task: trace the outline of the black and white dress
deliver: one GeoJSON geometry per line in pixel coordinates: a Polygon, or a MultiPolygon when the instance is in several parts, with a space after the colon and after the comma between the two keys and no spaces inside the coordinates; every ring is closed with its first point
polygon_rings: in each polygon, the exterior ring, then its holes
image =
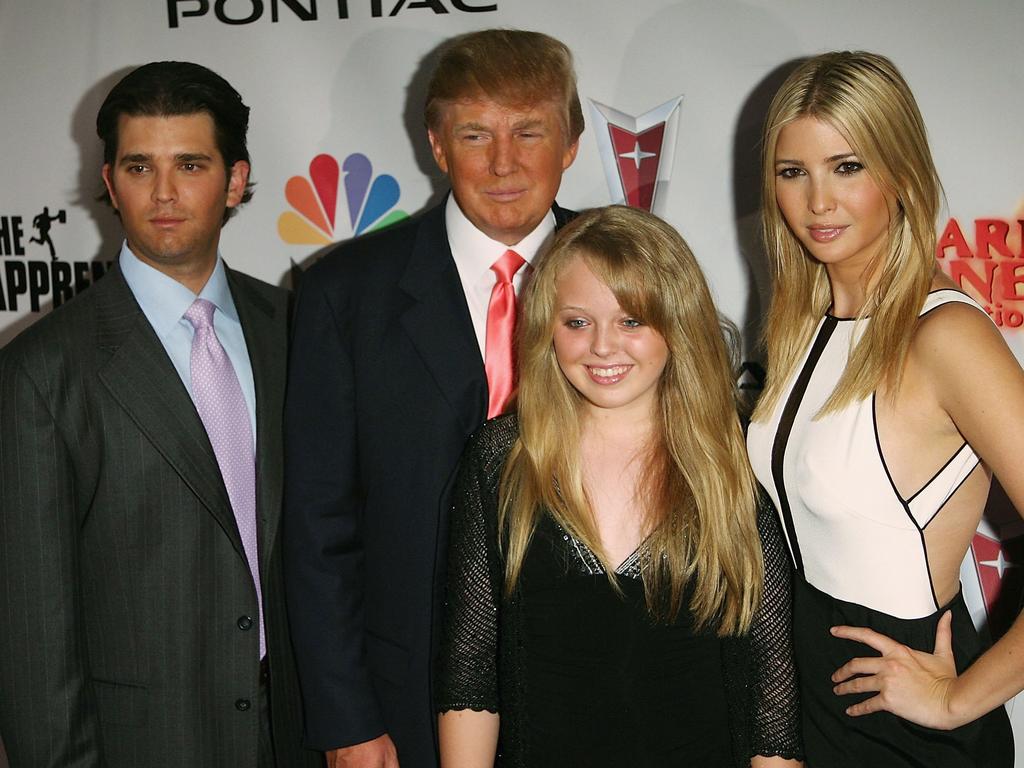
{"type": "Polygon", "coordinates": [[[617,568],[622,594],[615,593],[594,554],[543,514],[528,551],[517,590],[507,596],[503,586],[504,563],[498,543],[498,485],[505,458],[518,436],[517,420],[512,415],[487,422],[470,442],[460,468],[453,509],[444,632],[437,673],[437,710],[472,709],[500,714],[499,766],[521,768],[667,768],[690,766],[705,768],[749,768],[750,754],[801,756],[798,703],[790,637],[789,567],[778,525],[770,509],[759,517],[766,571],[763,603],[748,637],[722,639],[712,630],[696,630],[685,607],[673,622],[657,623],[650,618],[644,602],[643,577],[648,561],[642,547],[617,568]]]}
{"type": "MultiPolygon", "coordinates": [[[[804,738],[809,766],[827,768],[861,765],[994,768],[1013,765],[1012,735],[1004,708],[949,733],[921,727],[884,712],[853,718],[843,710],[872,694],[835,696],[830,675],[850,658],[879,655],[868,646],[832,637],[828,628],[840,624],[869,627],[913,648],[932,651],[937,622],[946,609],[952,609],[954,650],[958,671],[967,667],[983,650],[961,594],[948,605],[940,606],[934,593],[925,538],[927,526],[981,462],[966,441],[923,487],[905,499],[895,487],[878,439],[874,395],[815,419],[845,370],[850,351],[867,323],[827,316],[821,320],[804,357],[769,420],[750,424],[747,447],[754,471],[778,510],[796,572],[794,583],[794,641],[801,688],[804,738]]],[[[920,316],[948,302],[962,302],[983,310],[966,295],[945,288],[929,294],[920,316]]]]}

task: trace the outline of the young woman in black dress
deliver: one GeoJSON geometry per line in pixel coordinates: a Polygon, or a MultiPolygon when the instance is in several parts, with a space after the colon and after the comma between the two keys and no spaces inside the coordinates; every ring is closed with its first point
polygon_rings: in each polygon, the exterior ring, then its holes
{"type": "Polygon", "coordinates": [[[782,766],[799,757],[798,710],[789,636],[789,578],[777,522],[770,512],[760,516],[735,406],[733,376],[720,322],[700,269],[685,243],[673,229],[650,214],[623,206],[586,211],[559,233],[532,278],[520,323],[518,415],[490,420],[471,440],[459,474],[451,530],[444,638],[437,679],[441,755],[443,768],[542,767],[782,766]]]}

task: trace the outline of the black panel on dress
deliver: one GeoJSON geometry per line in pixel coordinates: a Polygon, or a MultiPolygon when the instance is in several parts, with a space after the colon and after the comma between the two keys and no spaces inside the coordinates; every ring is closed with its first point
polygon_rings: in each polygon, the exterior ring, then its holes
{"type": "Polygon", "coordinates": [[[828,315],[823,322],[818,334],[813,343],[804,366],[795,382],[789,398],[783,411],[773,445],[772,458],[772,474],[779,500],[780,512],[784,520],[790,547],[797,572],[803,572],[803,565],[784,478],[784,459],[789,437],[794,425],[794,420],[818,361],[838,323],[838,319],[828,315]]]}

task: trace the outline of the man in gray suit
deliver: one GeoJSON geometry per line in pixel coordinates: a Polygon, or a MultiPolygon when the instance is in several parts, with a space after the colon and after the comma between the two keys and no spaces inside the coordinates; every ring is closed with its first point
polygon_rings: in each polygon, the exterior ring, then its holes
{"type": "Polygon", "coordinates": [[[234,89],[216,73],[195,64],[159,61],[136,69],[114,87],[97,116],[97,131],[104,144],[103,181],[126,234],[117,267],[85,293],[36,323],[0,352],[0,727],[13,766],[239,766],[315,766],[319,758],[301,748],[298,691],[285,616],[278,526],[282,491],[281,416],[284,390],[287,302],[285,292],[227,268],[217,251],[222,224],[251,194],[246,136],[249,110],[234,89]]]}

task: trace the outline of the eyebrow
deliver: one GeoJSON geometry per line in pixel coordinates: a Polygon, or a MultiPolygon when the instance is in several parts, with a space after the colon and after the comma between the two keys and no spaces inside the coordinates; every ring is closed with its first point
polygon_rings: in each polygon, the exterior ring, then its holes
{"type": "MultiPolygon", "coordinates": [[[[525,118],[512,124],[512,130],[520,130],[541,127],[545,124],[541,118],[525,118]]],[[[491,132],[492,128],[476,122],[467,122],[454,125],[453,131],[457,132],[462,131],[491,132]]]]}
{"type": "Polygon", "coordinates": [[[122,156],[119,160],[119,164],[131,164],[147,162],[152,159],[150,155],[143,153],[130,153],[122,156]]]}
{"type": "Polygon", "coordinates": [[[531,128],[543,125],[544,121],[539,118],[525,118],[513,124],[513,129],[518,129],[531,128]]]}
{"type": "MultiPolygon", "coordinates": [[[[204,153],[183,152],[175,155],[174,158],[176,162],[212,161],[212,157],[204,153]]],[[[144,153],[131,153],[123,156],[119,159],[119,164],[133,164],[150,162],[154,156],[144,153]]]]}
{"type": "MultiPolygon", "coordinates": [[[[847,159],[851,157],[855,157],[857,153],[853,152],[848,152],[830,156],[825,158],[825,162],[835,162],[847,159]]],[[[775,165],[789,164],[790,165],[803,165],[803,161],[792,159],[776,159],[775,165]]]]}

